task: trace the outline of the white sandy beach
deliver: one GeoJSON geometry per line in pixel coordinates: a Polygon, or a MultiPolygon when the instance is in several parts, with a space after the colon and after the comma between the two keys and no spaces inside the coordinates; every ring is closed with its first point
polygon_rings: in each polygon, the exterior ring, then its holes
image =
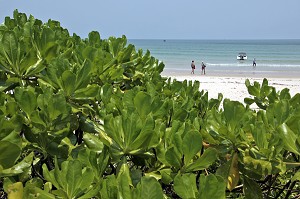
{"type": "MultiPolygon", "coordinates": [[[[224,75],[224,74],[219,76],[213,75],[202,75],[198,74],[190,75],[177,75],[165,73],[164,76],[173,78],[179,80],[177,81],[190,80],[194,81],[197,80],[200,82],[200,89],[208,92],[209,98],[218,98],[218,93],[222,93],[224,98],[228,98],[232,100],[239,101],[243,103],[245,97],[252,97],[248,93],[247,88],[244,81],[248,78],[252,85],[256,81],[261,84],[264,78],[261,76],[255,77],[255,75],[251,75],[250,77],[246,77],[242,75],[238,76],[237,74],[236,76],[224,75]]],[[[294,76],[285,78],[273,77],[267,77],[270,86],[276,87],[276,92],[285,88],[289,88],[291,96],[293,96],[297,93],[300,93],[300,76],[296,77],[294,76]]]]}

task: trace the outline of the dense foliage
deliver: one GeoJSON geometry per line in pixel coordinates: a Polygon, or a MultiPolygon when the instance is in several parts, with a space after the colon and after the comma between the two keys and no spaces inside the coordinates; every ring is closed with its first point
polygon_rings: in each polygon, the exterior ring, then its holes
{"type": "Polygon", "coordinates": [[[50,20],[46,23],[15,10],[13,18],[6,17],[0,29],[0,197],[17,198],[144,198],[226,198],[299,198],[300,162],[300,94],[291,97],[288,89],[276,91],[265,78],[261,86],[258,82],[250,83],[247,79],[245,87],[253,97],[245,100],[245,104],[224,98],[219,94],[219,99],[208,99],[208,93],[200,90],[200,82],[177,81],[165,78],[160,75],[165,65],[141,50],[137,51],[133,45],[127,44],[126,37],[102,40],[98,32],[91,32],[86,40],[74,35],[70,36],[67,30],[61,27],[59,22],[50,20]],[[256,103],[259,109],[255,110],[248,108],[251,103],[256,103]]]}

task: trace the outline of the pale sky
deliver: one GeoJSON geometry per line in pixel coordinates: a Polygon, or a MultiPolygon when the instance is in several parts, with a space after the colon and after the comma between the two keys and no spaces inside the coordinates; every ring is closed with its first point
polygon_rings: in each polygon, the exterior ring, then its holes
{"type": "Polygon", "coordinates": [[[83,38],[87,37],[88,33],[95,30],[99,32],[102,38],[107,38],[110,36],[120,37],[124,35],[129,39],[300,39],[300,0],[183,0],[106,0],[87,0],[83,1],[75,0],[0,0],[0,24],[4,21],[5,16],[12,16],[14,10],[17,9],[28,16],[31,14],[36,18],[45,22],[49,19],[60,21],[62,26],[68,29],[71,35],[74,32],[83,38]]]}

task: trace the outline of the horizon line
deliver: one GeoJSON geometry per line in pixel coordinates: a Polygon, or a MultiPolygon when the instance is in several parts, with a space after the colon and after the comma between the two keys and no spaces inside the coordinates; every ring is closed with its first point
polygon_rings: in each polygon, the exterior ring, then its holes
{"type": "Polygon", "coordinates": [[[129,40],[167,40],[165,41],[170,40],[300,40],[300,38],[266,38],[268,39],[264,38],[240,38],[236,39],[230,38],[232,39],[218,38],[201,38],[203,39],[197,38],[168,38],[170,39],[164,38],[126,38],[129,40]]]}

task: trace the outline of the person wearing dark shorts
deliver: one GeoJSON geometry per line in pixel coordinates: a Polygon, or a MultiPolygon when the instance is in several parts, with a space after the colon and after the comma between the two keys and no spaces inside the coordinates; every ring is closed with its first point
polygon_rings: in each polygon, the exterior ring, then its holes
{"type": "Polygon", "coordinates": [[[202,65],[202,70],[201,74],[204,74],[205,76],[205,70],[206,66],[203,61],[202,62],[201,67],[202,65]]]}
{"type": "Polygon", "coordinates": [[[253,63],[253,67],[256,67],[256,59],[254,57],[253,63]]]}
{"type": "Polygon", "coordinates": [[[192,70],[191,74],[194,74],[195,67],[196,67],[194,63],[194,61],[192,61],[191,66],[192,70]]]}

